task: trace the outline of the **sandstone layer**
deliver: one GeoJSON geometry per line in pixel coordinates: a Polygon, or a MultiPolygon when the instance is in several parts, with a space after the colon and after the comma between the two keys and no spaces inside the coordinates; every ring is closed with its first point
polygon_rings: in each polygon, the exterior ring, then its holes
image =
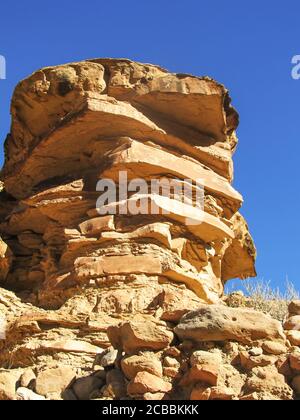
{"type": "Polygon", "coordinates": [[[0,222],[0,315],[5,323],[0,341],[0,399],[118,399],[127,397],[141,399],[292,399],[299,382],[297,351],[292,346],[300,345],[297,333],[298,307],[295,302],[284,330],[278,322],[253,311],[226,308],[222,299],[225,284],[229,279],[254,277],[256,251],[245,220],[239,212],[243,198],[232,186],[233,168],[232,157],[237,145],[236,129],[239,119],[225,87],[210,78],[171,73],[157,66],[116,59],[97,59],[41,69],[18,84],[11,103],[12,127],[5,143],[5,162],[1,175],[0,222]],[[154,181],[173,185],[168,197],[159,190],[132,190],[127,198],[121,195],[120,173],[126,173],[128,182],[141,178],[150,186],[154,181]],[[107,179],[115,182],[117,195],[108,205],[98,206],[98,182],[107,179]],[[159,211],[140,214],[121,210],[135,208],[143,201],[159,211]],[[191,194],[183,204],[183,193],[186,186],[191,186],[191,194]]]}

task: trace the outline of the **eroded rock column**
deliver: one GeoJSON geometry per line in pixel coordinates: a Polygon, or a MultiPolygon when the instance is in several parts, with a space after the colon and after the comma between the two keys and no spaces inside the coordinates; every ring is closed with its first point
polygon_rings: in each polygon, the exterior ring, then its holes
{"type": "MultiPolygon", "coordinates": [[[[96,355],[112,344],[122,352],[124,343],[118,329],[128,328],[139,343],[138,348],[159,351],[171,346],[175,338],[173,328],[183,315],[203,304],[219,304],[226,280],[255,276],[255,248],[245,221],[239,212],[243,198],[232,186],[233,174],[232,156],[237,144],[238,114],[230,104],[230,97],[225,87],[211,79],[171,73],[157,66],[137,63],[128,60],[97,59],[40,70],[18,84],[12,100],[12,127],[5,144],[5,162],[1,178],[4,183],[0,201],[1,269],[0,284],[4,291],[3,305],[9,325],[0,355],[0,365],[21,369],[31,366],[42,372],[44,365],[55,370],[70,364],[73,371],[67,369],[66,377],[70,379],[75,371],[93,363],[96,355]],[[177,187],[168,198],[150,189],[146,194],[136,190],[125,197],[120,197],[120,173],[126,173],[127,180],[143,179],[149,187],[154,180],[173,182],[177,187]],[[97,183],[105,178],[115,182],[117,194],[112,214],[99,214],[97,183]],[[122,206],[140,202],[142,198],[159,209],[157,213],[137,214],[119,212],[122,206]],[[182,191],[186,184],[193,185],[189,201],[182,205],[182,191]],[[198,189],[202,189],[202,203],[197,203],[198,189]],[[13,292],[19,296],[12,305],[13,292]],[[129,323],[134,320],[136,328],[129,323]]],[[[40,386],[43,395],[55,393],[40,386]]],[[[133,343],[126,343],[127,349],[132,348],[133,343]]],[[[165,391],[169,385],[159,384],[165,391]]],[[[131,394],[136,387],[132,383],[131,394]]]]}

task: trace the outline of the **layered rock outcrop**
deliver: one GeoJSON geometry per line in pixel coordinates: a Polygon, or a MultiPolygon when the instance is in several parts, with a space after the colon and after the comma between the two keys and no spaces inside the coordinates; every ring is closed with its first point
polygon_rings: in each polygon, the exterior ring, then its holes
{"type": "MultiPolygon", "coordinates": [[[[145,311],[159,293],[177,293],[181,302],[182,289],[196,302],[216,303],[223,292],[224,282],[233,277],[246,277],[255,275],[254,263],[255,249],[244,220],[238,212],[243,197],[230,185],[233,175],[232,155],[237,143],[235,132],[239,117],[231,105],[227,89],[210,79],[170,73],[156,66],[140,64],[125,60],[100,59],[40,70],[17,85],[12,102],[12,128],[5,145],[6,158],[2,176],[5,186],[5,195],[2,201],[2,221],[0,231],[13,255],[12,270],[4,269],[2,285],[10,289],[28,293],[33,304],[49,308],[58,308],[77,291],[94,287],[101,289],[101,297],[106,286],[109,295],[112,283],[129,285],[128,313],[145,311]],[[143,197],[158,208],[156,214],[133,215],[119,211],[125,200],[116,196],[116,215],[99,216],[96,206],[97,195],[96,186],[100,179],[114,180],[120,190],[120,173],[126,173],[128,182],[140,177],[151,185],[153,181],[174,181],[180,190],[165,198],[152,188],[146,195],[133,190],[124,202],[129,206],[143,197]],[[188,181],[203,185],[202,206],[194,202],[197,184],[193,185],[191,203],[179,206],[184,185],[188,181]]],[[[114,295],[101,299],[109,311],[115,312],[118,298],[114,295]]]]}
{"type": "Polygon", "coordinates": [[[239,211],[243,198],[232,186],[233,174],[232,156],[237,144],[236,130],[239,120],[226,89],[212,79],[170,73],[160,67],[126,60],[98,59],[39,70],[16,87],[12,103],[12,128],[5,144],[5,162],[1,177],[4,184],[0,199],[0,234],[2,238],[0,262],[0,312],[6,323],[5,335],[0,342],[0,399],[35,399],[142,398],[146,399],[183,398],[202,399],[267,398],[291,399],[293,393],[284,376],[278,373],[279,356],[250,353],[254,346],[269,348],[273,342],[279,354],[287,352],[287,339],[281,325],[252,311],[226,309],[222,301],[225,282],[232,278],[255,276],[255,248],[246,223],[239,211]],[[109,203],[99,205],[99,181],[115,182],[115,194],[109,203]],[[128,195],[124,195],[124,173],[131,188],[128,195]],[[142,180],[149,190],[143,191],[136,179],[142,180]],[[147,203],[147,212],[137,211],[147,203]]]}

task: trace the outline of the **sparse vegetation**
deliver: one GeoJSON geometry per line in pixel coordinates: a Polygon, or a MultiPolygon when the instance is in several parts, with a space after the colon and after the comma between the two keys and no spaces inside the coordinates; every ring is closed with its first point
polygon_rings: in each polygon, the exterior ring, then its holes
{"type": "Polygon", "coordinates": [[[232,290],[227,290],[229,293],[226,299],[227,306],[236,307],[248,307],[269,314],[274,318],[283,321],[287,314],[288,310],[288,306],[291,301],[300,298],[299,292],[295,288],[294,284],[287,279],[285,285],[285,287],[283,291],[278,288],[273,288],[270,281],[267,282],[263,280],[248,280],[243,283],[243,290],[236,292],[232,290]]]}

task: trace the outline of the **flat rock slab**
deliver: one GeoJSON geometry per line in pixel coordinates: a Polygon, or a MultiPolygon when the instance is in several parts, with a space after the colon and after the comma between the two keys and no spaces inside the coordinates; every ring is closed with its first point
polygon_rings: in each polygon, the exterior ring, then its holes
{"type": "Polygon", "coordinates": [[[233,340],[244,343],[248,343],[259,340],[276,340],[283,341],[285,336],[280,322],[275,320],[268,316],[250,309],[241,309],[231,308],[220,305],[202,305],[199,309],[184,315],[177,327],[175,328],[175,332],[181,340],[188,339],[198,342],[209,341],[220,341],[233,340]]]}

